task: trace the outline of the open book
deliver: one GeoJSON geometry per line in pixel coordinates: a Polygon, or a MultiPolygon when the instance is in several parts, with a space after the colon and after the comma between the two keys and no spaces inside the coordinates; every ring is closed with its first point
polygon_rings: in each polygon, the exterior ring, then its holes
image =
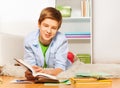
{"type": "Polygon", "coordinates": [[[31,71],[33,76],[36,77],[38,76],[38,80],[35,80],[35,82],[59,82],[59,81],[56,76],[50,75],[45,73],[35,72],[31,65],[25,62],[23,62],[25,61],[21,59],[17,59],[15,58],[16,61],[21,65],[27,69],[31,71]],[[44,79],[44,80],[40,78],[39,77],[45,78],[44,79]]]}

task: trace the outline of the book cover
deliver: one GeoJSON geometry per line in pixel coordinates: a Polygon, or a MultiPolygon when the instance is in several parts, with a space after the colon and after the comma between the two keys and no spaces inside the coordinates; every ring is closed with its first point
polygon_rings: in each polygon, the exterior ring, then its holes
{"type": "Polygon", "coordinates": [[[84,18],[86,15],[86,0],[82,0],[81,3],[81,14],[84,18]]]}
{"type": "Polygon", "coordinates": [[[84,17],[90,17],[90,0],[81,0],[81,16],[84,17]]]}
{"type": "Polygon", "coordinates": [[[90,77],[94,78],[101,79],[111,78],[112,75],[107,73],[101,72],[87,72],[85,73],[78,73],[77,72],[76,77],[90,77]]]}

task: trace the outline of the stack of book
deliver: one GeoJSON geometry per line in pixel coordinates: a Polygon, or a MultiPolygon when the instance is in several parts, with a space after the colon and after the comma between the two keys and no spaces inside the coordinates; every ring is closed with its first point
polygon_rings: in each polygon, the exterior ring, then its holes
{"type": "Polygon", "coordinates": [[[93,85],[91,86],[95,85],[93,86],[104,85],[111,85],[112,83],[112,81],[109,77],[112,75],[105,73],[101,72],[98,72],[94,73],[80,73],[76,74],[76,76],[70,79],[72,85],[76,86],[87,85],[93,85]]]}
{"type": "Polygon", "coordinates": [[[90,32],[69,32],[65,33],[65,36],[68,38],[84,38],[82,39],[86,38],[84,39],[90,38],[90,32]]]}

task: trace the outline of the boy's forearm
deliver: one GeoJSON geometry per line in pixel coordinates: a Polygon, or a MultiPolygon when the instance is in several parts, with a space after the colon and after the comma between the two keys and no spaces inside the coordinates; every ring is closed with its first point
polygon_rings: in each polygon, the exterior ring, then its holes
{"type": "Polygon", "coordinates": [[[55,76],[62,72],[63,70],[60,68],[55,68],[52,75],[56,75],[55,76]]]}
{"type": "Polygon", "coordinates": [[[43,73],[45,73],[56,76],[61,72],[64,71],[60,68],[55,68],[51,69],[45,69],[43,73]]]}

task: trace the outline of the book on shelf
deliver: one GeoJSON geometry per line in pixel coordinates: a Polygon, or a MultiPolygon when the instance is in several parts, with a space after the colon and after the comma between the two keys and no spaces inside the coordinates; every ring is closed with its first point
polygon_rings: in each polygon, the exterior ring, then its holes
{"type": "Polygon", "coordinates": [[[90,38],[90,35],[66,35],[66,38],[90,38]]]}
{"type": "Polygon", "coordinates": [[[66,38],[90,38],[91,37],[90,32],[69,32],[65,33],[66,38]]]}
{"type": "Polygon", "coordinates": [[[90,35],[90,32],[66,32],[65,35],[90,35]]]}
{"type": "Polygon", "coordinates": [[[51,75],[49,74],[37,72],[35,72],[31,65],[27,63],[23,60],[21,59],[16,59],[15,57],[15,61],[16,61],[22,66],[31,71],[33,76],[35,77],[39,77],[37,78],[39,79],[35,80],[36,83],[41,82],[59,82],[59,81],[56,76],[51,75]],[[44,79],[38,78],[40,77],[44,78],[44,79]]]}
{"type": "Polygon", "coordinates": [[[84,17],[89,17],[90,15],[90,0],[81,0],[81,16],[84,17]]]}

